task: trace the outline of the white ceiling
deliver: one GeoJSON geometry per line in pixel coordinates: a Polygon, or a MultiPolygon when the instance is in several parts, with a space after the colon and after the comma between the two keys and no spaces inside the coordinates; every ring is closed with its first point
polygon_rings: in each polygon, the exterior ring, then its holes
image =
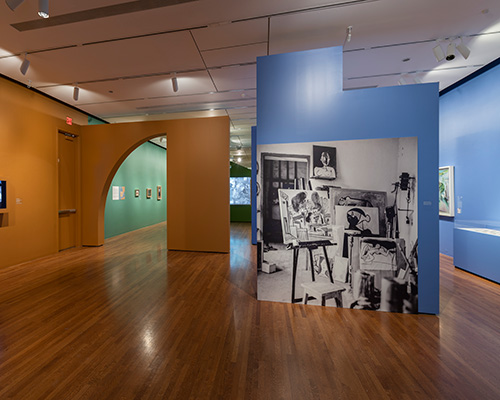
{"type": "Polygon", "coordinates": [[[38,0],[26,0],[13,12],[4,0],[0,0],[0,73],[111,123],[119,122],[228,115],[231,120],[231,155],[242,158],[241,165],[250,164],[250,129],[256,122],[256,57],[266,55],[324,47],[344,45],[344,89],[397,85],[402,76],[406,82],[438,82],[442,90],[500,56],[500,0],[296,0],[280,1],[258,0],[141,0],[137,1],[109,0],[50,0],[50,19],[41,19],[37,14],[38,0]],[[459,53],[453,61],[437,62],[432,51],[438,39],[446,51],[445,38],[460,44],[459,35],[472,52],[466,61],[459,53]],[[19,69],[25,52],[31,64],[25,77],[19,69]],[[81,88],[78,101],[73,100],[73,87],[76,83],[81,88]],[[171,80],[176,73],[180,91],[173,92],[171,80]],[[346,43],[346,28],[352,26],[352,40],[346,43]]]}

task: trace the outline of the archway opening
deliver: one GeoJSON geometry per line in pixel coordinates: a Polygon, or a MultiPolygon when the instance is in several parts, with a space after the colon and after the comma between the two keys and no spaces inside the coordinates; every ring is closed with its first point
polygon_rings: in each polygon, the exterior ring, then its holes
{"type": "Polygon", "coordinates": [[[166,194],[167,176],[166,168],[167,162],[166,135],[162,134],[139,143],[120,161],[108,178],[105,190],[104,225],[104,235],[105,239],[149,226],[161,223],[166,223],[167,213],[167,198],[166,194]]]}

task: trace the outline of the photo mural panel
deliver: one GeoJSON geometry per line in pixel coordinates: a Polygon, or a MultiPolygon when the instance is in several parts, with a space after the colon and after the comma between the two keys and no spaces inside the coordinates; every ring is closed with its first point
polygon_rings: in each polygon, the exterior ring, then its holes
{"type": "Polygon", "coordinates": [[[418,235],[417,184],[417,138],[396,138],[262,145],[257,146],[257,159],[265,161],[271,153],[276,160],[286,159],[288,170],[284,169],[284,160],[279,164],[283,170],[279,180],[261,169],[257,175],[257,186],[274,190],[279,194],[275,199],[260,192],[257,197],[258,218],[257,222],[261,253],[258,271],[258,300],[289,302],[306,302],[310,304],[393,312],[418,313],[418,235]],[[323,157],[323,164],[342,171],[342,175],[320,182],[316,161],[323,157]],[[290,164],[292,160],[310,159],[312,175],[297,180],[296,172],[301,164],[290,164]],[[272,226],[267,219],[281,221],[281,235],[267,235],[265,229],[272,226]],[[327,149],[330,153],[329,159],[323,154],[327,149]]]}

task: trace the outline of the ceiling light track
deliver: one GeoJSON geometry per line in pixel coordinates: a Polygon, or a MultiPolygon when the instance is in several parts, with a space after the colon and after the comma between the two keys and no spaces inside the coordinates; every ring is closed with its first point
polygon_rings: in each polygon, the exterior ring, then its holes
{"type": "Polygon", "coordinates": [[[448,67],[436,69],[417,70],[413,71],[403,72],[397,72],[382,74],[371,75],[365,76],[351,77],[345,79],[349,81],[354,80],[385,77],[396,76],[415,74],[423,73],[436,72],[452,70],[464,69],[469,68],[480,68],[484,66],[484,64],[475,64],[477,65],[464,66],[448,67]]]}
{"type": "Polygon", "coordinates": [[[460,38],[472,38],[500,34],[500,31],[495,31],[491,32],[486,32],[473,34],[453,36],[442,38],[427,39],[408,42],[404,42],[388,44],[381,45],[363,48],[358,48],[354,49],[344,50],[344,53],[347,53],[361,51],[381,49],[403,46],[436,42],[443,41],[454,40],[460,38]]]}
{"type": "Polygon", "coordinates": [[[138,110],[147,109],[153,109],[157,108],[170,107],[172,108],[188,106],[193,107],[207,107],[211,109],[214,108],[220,109],[227,108],[231,107],[224,107],[221,105],[232,103],[230,104],[240,103],[238,102],[250,101],[247,99],[229,99],[227,100],[218,101],[212,102],[208,102],[186,103],[180,103],[165,105],[145,106],[141,107],[137,107],[138,110]],[[207,104],[212,104],[212,106],[207,106],[207,104]]]}
{"type": "Polygon", "coordinates": [[[26,53],[31,54],[35,54],[48,52],[67,49],[72,48],[78,47],[78,45],[65,45],[67,46],[62,46],[51,48],[44,49],[32,50],[25,52],[0,56],[0,59],[4,59],[8,58],[21,56],[26,53]]]}
{"type": "MultiPolygon", "coordinates": [[[[16,23],[11,25],[20,32],[45,28],[55,26],[59,26],[79,22],[89,21],[106,17],[110,17],[149,10],[196,1],[197,0],[136,0],[100,7],[74,12],[55,16],[49,19],[39,20],[33,20],[16,23]]],[[[39,4],[48,3],[48,0],[39,0],[39,4]]],[[[5,0],[8,2],[17,2],[13,0],[5,0]]]]}
{"type": "Polygon", "coordinates": [[[231,21],[231,23],[235,23],[275,17],[285,16],[298,14],[310,12],[326,10],[336,8],[345,7],[376,2],[381,0],[353,0],[351,1],[346,1],[327,4],[319,6],[308,7],[300,9],[293,10],[275,13],[264,15],[238,19],[231,21]]]}
{"type": "MultiPolygon", "coordinates": [[[[177,75],[184,74],[195,73],[199,72],[203,72],[225,68],[256,65],[256,62],[248,62],[246,63],[232,64],[228,65],[211,67],[204,68],[188,69],[190,70],[173,71],[134,75],[100,79],[84,81],[78,81],[82,84],[89,84],[106,82],[110,82],[120,80],[128,80],[145,78],[165,76],[170,76],[174,74],[174,71],[177,75]]],[[[42,89],[55,87],[72,85],[72,83],[62,83],[58,84],[46,85],[37,86],[37,88],[42,89]]],[[[21,53],[22,56],[25,53],[21,53]]]]}
{"type": "Polygon", "coordinates": [[[213,48],[202,50],[200,51],[202,52],[206,52],[224,50],[238,48],[250,46],[255,45],[263,44],[267,44],[267,41],[262,41],[258,42],[246,43],[245,44],[229,46],[221,47],[217,48],[213,48]]]}

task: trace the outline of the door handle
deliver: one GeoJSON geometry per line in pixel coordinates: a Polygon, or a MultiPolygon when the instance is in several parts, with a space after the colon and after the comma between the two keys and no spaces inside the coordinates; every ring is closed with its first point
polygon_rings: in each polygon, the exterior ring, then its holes
{"type": "Polygon", "coordinates": [[[63,210],[59,210],[59,215],[64,214],[69,214],[76,213],[76,209],[65,209],[63,210]]]}

